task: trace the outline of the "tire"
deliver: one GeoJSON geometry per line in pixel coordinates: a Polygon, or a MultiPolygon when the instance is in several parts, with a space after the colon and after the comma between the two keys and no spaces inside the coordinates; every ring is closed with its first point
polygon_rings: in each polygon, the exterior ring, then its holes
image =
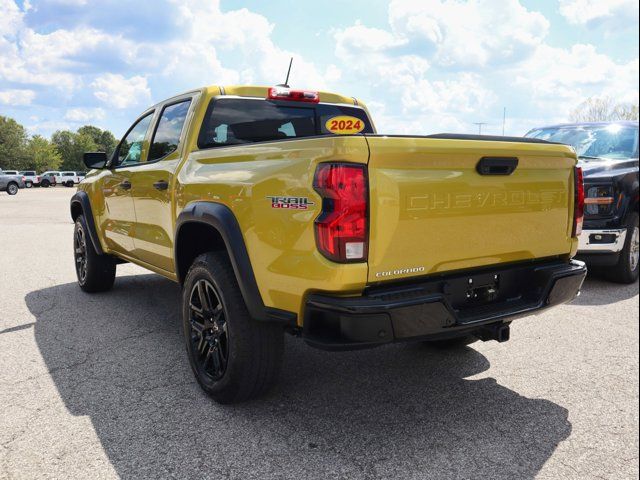
{"type": "Polygon", "coordinates": [[[40,185],[44,188],[48,188],[50,185],[50,181],[48,180],[42,180],[40,185]]]}
{"type": "Polygon", "coordinates": [[[25,181],[25,187],[27,188],[31,188],[33,187],[33,183],[31,181],[27,181],[26,183],[25,181]]]}
{"type": "Polygon", "coordinates": [[[639,224],[639,217],[637,212],[634,212],[629,215],[629,219],[627,223],[627,233],[624,247],[620,254],[619,263],[608,272],[608,278],[612,281],[625,284],[631,284],[638,280],[640,268],[639,246],[640,237],[639,224]]]}
{"type": "Polygon", "coordinates": [[[15,195],[18,193],[19,189],[19,188],[18,184],[14,182],[10,182],[7,186],[6,188],[6,192],[10,195],[15,195]]]}
{"type": "Polygon", "coordinates": [[[73,181],[69,181],[64,184],[67,187],[73,187],[74,185],[73,181]]]}
{"type": "Polygon", "coordinates": [[[88,235],[88,230],[84,216],[80,215],[76,219],[74,231],[74,258],[78,283],[81,289],[86,292],[91,293],[102,292],[111,289],[114,283],[116,271],[116,264],[114,258],[108,255],[99,255],[96,251],[88,235]]]}
{"type": "Polygon", "coordinates": [[[463,336],[443,340],[427,341],[423,344],[439,349],[446,350],[450,350],[461,349],[465,347],[478,341],[479,339],[472,335],[467,335],[463,336]]]}
{"type": "Polygon", "coordinates": [[[223,404],[238,403],[265,394],[276,381],[280,370],[284,347],[284,329],[279,325],[258,322],[250,317],[226,252],[210,252],[197,257],[188,272],[183,289],[183,330],[188,358],[196,379],[204,391],[217,402],[223,404]]]}

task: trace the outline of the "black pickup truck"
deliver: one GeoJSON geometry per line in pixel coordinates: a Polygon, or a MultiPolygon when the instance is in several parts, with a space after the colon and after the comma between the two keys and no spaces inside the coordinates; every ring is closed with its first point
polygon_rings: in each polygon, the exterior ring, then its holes
{"type": "Polygon", "coordinates": [[[584,174],[585,206],[583,231],[580,237],[578,257],[591,266],[604,268],[611,280],[623,283],[632,283],[638,279],[639,267],[639,245],[640,235],[638,225],[639,179],[639,121],[618,121],[553,125],[531,130],[526,136],[570,145],[575,148],[584,174]]]}

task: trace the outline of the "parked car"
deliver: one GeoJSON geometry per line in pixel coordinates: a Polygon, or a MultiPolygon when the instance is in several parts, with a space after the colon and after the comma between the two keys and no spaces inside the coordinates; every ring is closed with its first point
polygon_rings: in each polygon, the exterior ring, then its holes
{"type": "Polygon", "coordinates": [[[75,171],[48,171],[43,173],[43,175],[51,175],[55,176],[57,185],[63,185],[67,187],[72,187],[80,181],[75,171]]]}
{"type": "Polygon", "coordinates": [[[54,188],[57,184],[58,178],[60,176],[55,174],[58,173],[59,175],[59,172],[44,172],[40,177],[40,186],[44,188],[49,188],[47,187],[54,186],[54,188]]]}
{"type": "Polygon", "coordinates": [[[80,288],[91,293],[112,288],[118,263],[129,260],[182,284],[183,333],[188,357],[198,383],[217,401],[230,404],[262,394],[276,381],[283,352],[284,332],[296,333],[314,348],[346,350],[407,341],[427,341],[449,346],[465,345],[477,340],[508,341],[510,321],[572,300],[578,293],[587,272],[584,263],[572,260],[582,219],[581,175],[573,148],[536,139],[443,134],[423,137],[377,135],[365,105],[350,96],[277,87],[208,87],[171,98],[147,109],[127,131],[110,160],[105,153],[86,153],[84,159],[90,172],[70,202],[74,223],[74,263],[80,288]]]}
{"type": "Polygon", "coordinates": [[[6,191],[10,195],[16,195],[20,188],[25,188],[24,178],[16,171],[4,171],[0,169],[0,191],[6,191]]]}
{"type": "Polygon", "coordinates": [[[40,182],[40,176],[37,175],[36,171],[21,171],[20,173],[23,177],[24,175],[25,182],[25,186],[26,188],[30,188],[34,186],[39,186],[40,182]]]}
{"type": "Polygon", "coordinates": [[[612,280],[624,283],[632,283],[638,279],[640,258],[639,251],[640,236],[638,223],[639,169],[639,123],[635,121],[564,124],[537,128],[527,133],[527,137],[540,139],[572,145],[576,150],[584,175],[585,202],[584,223],[577,256],[591,266],[604,268],[612,280]]]}
{"type": "Polygon", "coordinates": [[[72,187],[80,182],[80,179],[76,172],[72,171],[61,171],[60,176],[59,183],[67,187],[72,187]]]}

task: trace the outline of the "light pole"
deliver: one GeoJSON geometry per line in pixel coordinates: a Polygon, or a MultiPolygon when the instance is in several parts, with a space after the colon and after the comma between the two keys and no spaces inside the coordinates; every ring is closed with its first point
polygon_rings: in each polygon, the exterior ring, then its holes
{"type": "Polygon", "coordinates": [[[477,125],[478,125],[479,130],[478,133],[480,136],[482,133],[482,126],[488,124],[485,122],[475,122],[472,124],[477,125]]]}
{"type": "Polygon", "coordinates": [[[504,107],[503,110],[503,117],[502,132],[502,136],[506,135],[505,134],[505,130],[506,116],[506,107],[504,107]]]}

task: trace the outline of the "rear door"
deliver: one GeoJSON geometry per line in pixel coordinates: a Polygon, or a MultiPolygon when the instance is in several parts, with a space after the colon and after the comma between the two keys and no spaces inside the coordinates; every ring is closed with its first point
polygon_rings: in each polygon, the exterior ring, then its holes
{"type": "Polygon", "coordinates": [[[370,147],[369,176],[371,194],[370,223],[369,280],[374,282],[482,266],[529,260],[568,254],[572,248],[573,170],[576,160],[573,149],[562,145],[411,137],[366,137],[370,147]],[[497,168],[479,172],[479,164],[488,165],[482,158],[496,161],[497,168]],[[515,158],[517,165],[511,174],[505,175],[499,166],[513,164],[515,158]]]}
{"type": "Polygon", "coordinates": [[[192,106],[195,102],[193,95],[173,99],[162,107],[152,133],[148,159],[133,170],[131,176],[132,196],[136,213],[136,223],[134,231],[134,256],[147,263],[168,272],[174,272],[173,244],[174,228],[174,215],[172,211],[172,197],[174,193],[175,173],[181,158],[189,119],[193,110],[192,106]]]}
{"type": "Polygon", "coordinates": [[[154,110],[147,112],[132,125],[118,146],[107,174],[100,180],[105,204],[105,214],[102,226],[106,243],[110,249],[130,256],[134,250],[133,237],[133,229],[136,218],[131,192],[132,186],[132,170],[143,163],[147,157],[149,141],[148,136],[153,117],[154,110]]]}

